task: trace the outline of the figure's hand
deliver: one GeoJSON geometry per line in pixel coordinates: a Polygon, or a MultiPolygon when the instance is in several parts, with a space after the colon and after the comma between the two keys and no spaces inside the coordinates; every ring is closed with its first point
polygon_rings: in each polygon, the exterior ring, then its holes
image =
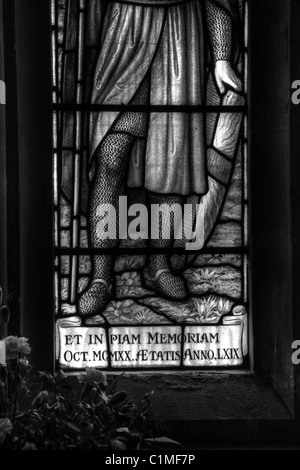
{"type": "Polygon", "coordinates": [[[225,60],[221,60],[216,62],[215,67],[215,78],[220,92],[222,95],[225,91],[225,86],[227,85],[234,89],[235,91],[240,92],[242,91],[242,83],[238,76],[232,68],[230,62],[225,60]]]}

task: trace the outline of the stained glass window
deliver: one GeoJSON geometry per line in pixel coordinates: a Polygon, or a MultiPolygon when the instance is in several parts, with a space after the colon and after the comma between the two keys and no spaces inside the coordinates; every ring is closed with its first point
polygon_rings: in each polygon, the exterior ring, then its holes
{"type": "Polygon", "coordinates": [[[248,157],[247,146],[248,2],[243,0],[146,0],[117,2],[102,0],[52,0],[53,102],[53,161],[55,240],[55,296],[57,359],[60,366],[66,369],[80,369],[93,366],[108,370],[234,368],[247,368],[249,359],[248,342],[249,299],[248,294],[248,157]]]}

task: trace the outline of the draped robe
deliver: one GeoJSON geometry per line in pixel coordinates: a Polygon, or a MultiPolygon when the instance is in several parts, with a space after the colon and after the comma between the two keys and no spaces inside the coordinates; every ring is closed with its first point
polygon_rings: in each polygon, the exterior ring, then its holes
{"type": "MultiPolygon", "coordinates": [[[[205,105],[205,59],[208,45],[204,30],[204,16],[205,0],[135,0],[126,2],[108,2],[102,22],[99,52],[92,85],[91,103],[109,105],[129,104],[146,74],[150,72],[150,105],[205,105]]],[[[132,153],[128,182],[131,187],[144,185],[149,191],[160,193],[193,194],[201,195],[207,191],[206,152],[204,117],[203,113],[167,112],[155,112],[150,115],[148,135],[145,142],[137,142],[132,153]]],[[[101,111],[91,114],[90,127],[90,157],[92,161],[97,148],[121,114],[117,111],[101,111]]],[[[236,17],[236,2],[228,0],[216,0],[217,4],[226,9],[232,17],[236,17]]],[[[101,12],[98,4],[98,19],[101,12]]]]}

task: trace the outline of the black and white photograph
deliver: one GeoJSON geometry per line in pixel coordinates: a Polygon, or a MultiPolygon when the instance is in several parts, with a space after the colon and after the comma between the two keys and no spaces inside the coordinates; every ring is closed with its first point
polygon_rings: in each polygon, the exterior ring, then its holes
{"type": "Polygon", "coordinates": [[[0,0],[0,451],[98,451],[100,465],[142,468],[154,465],[200,465],[203,451],[232,450],[300,450],[300,0],[0,0]]]}

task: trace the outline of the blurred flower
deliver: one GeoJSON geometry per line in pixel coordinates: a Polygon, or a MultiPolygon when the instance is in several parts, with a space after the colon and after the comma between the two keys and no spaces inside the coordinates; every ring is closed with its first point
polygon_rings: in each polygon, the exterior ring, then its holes
{"type": "Polygon", "coordinates": [[[3,418],[5,419],[0,419],[0,444],[2,444],[4,442],[6,435],[10,433],[12,431],[13,427],[11,421],[7,418],[3,418]]]}
{"type": "Polygon", "coordinates": [[[106,374],[94,368],[88,367],[86,369],[86,373],[79,376],[78,377],[79,382],[82,383],[88,383],[92,385],[96,383],[100,384],[107,388],[107,381],[106,374]]]}
{"type": "Polygon", "coordinates": [[[100,383],[104,384],[102,385],[107,385],[107,381],[106,374],[94,368],[86,368],[86,373],[89,378],[95,382],[100,383]]]}
{"type": "Polygon", "coordinates": [[[3,419],[0,419],[0,432],[4,432],[7,433],[11,432],[12,428],[12,424],[8,417],[3,419]]]}
{"type": "Polygon", "coordinates": [[[39,408],[43,406],[45,404],[49,403],[50,399],[49,392],[45,390],[41,391],[40,391],[33,401],[32,406],[35,408],[39,408]]]}
{"type": "Polygon", "coordinates": [[[128,427],[121,427],[117,429],[116,432],[122,434],[130,434],[130,431],[128,427]]]}
{"type": "Polygon", "coordinates": [[[104,386],[105,387],[107,387],[107,377],[105,373],[94,368],[86,368],[86,372],[87,376],[88,377],[95,382],[104,386]]]}
{"type": "Polygon", "coordinates": [[[28,342],[28,339],[23,337],[16,337],[10,336],[6,338],[4,338],[4,341],[6,345],[6,355],[7,359],[16,359],[20,353],[21,354],[27,355],[31,353],[31,348],[28,342]]]}
{"type": "Polygon", "coordinates": [[[117,439],[116,439],[112,441],[111,442],[111,446],[112,450],[121,450],[119,451],[127,450],[127,446],[124,443],[117,439]]]}

